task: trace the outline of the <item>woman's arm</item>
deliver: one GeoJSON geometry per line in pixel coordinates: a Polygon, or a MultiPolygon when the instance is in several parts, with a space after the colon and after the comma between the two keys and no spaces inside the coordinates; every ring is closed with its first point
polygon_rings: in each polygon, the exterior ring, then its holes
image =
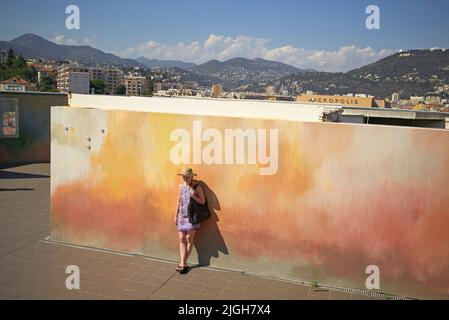
{"type": "Polygon", "coordinates": [[[200,204],[204,204],[206,201],[203,191],[201,187],[202,186],[198,184],[195,189],[195,192],[192,196],[193,199],[200,204]]]}

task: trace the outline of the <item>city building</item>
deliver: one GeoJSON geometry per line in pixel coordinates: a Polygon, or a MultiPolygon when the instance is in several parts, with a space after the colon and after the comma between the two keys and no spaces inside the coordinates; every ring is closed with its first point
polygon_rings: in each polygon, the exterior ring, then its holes
{"type": "Polygon", "coordinates": [[[154,83],[153,88],[153,92],[156,93],[162,90],[162,82],[158,81],[154,83]]]}
{"type": "Polygon", "coordinates": [[[413,104],[423,103],[425,99],[424,98],[423,96],[411,96],[410,99],[410,103],[413,104]]]}
{"type": "Polygon", "coordinates": [[[90,89],[90,85],[89,74],[85,72],[74,72],[76,71],[69,73],[68,82],[68,91],[75,93],[89,93],[90,89]]]}
{"type": "Polygon", "coordinates": [[[123,73],[121,69],[115,68],[92,67],[94,68],[89,68],[90,80],[99,80],[103,81],[106,87],[106,93],[113,94],[117,86],[124,84],[123,83],[123,73]]]}
{"type": "Polygon", "coordinates": [[[372,96],[365,94],[348,94],[348,96],[352,96],[362,98],[368,98],[372,97],[372,96]]]}
{"type": "Polygon", "coordinates": [[[69,64],[65,64],[60,66],[57,71],[57,89],[61,92],[84,93],[86,94],[89,93],[90,81],[90,75],[89,68],[76,65],[69,64]]]}
{"type": "Polygon", "coordinates": [[[440,104],[441,102],[441,98],[439,96],[435,95],[430,95],[425,97],[425,103],[428,104],[440,104]]]}
{"type": "Polygon", "coordinates": [[[410,110],[398,109],[354,107],[344,107],[339,121],[346,123],[351,123],[385,125],[398,126],[421,127],[430,128],[449,129],[449,113],[439,112],[430,110],[429,105],[418,104],[413,106],[410,110]]]}
{"type": "Polygon", "coordinates": [[[159,91],[154,91],[154,96],[170,96],[169,92],[165,90],[157,90],[159,91]]]}
{"type": "Polygon", "coordinates": [[[126,89],[126,95],[129,96],[142,96],[144,92],[146,84],[146,78],[142,76],[139,76],[129,75],[124,77],[124,82],[126,89]]]}
{"type": "Polygon", "coordinates": [[[326,104],[339,105],[345,107],[353,107],[376,108],[390,108],[390,105],[384,99],[380,98],[368,97],[352,96],[342,96],[320,95],[309,95],[305,94],[296,97],[296,102],[307,103],[319,103],[326,104]]]}
{"type": "Polygon", "coordinates": [[[117,68],[110,68],[106,70],[105,81],[107,89],[108,90],[110,94],[114,94],[115,90],[118,86],[122,85],[123,83],[124,78],[123,71],[117,68]]]}
{"type": "Polygon", "coordinates": [[[223,89],[221,84],[214,84],[213,86],[212,84],[211,93],[212,97],[217,98],[222,97],[223,95],[223,89]]]}
{"type": "Polygon", "coordinates": [[[372,103],[373,103],[372,107],[377,108],[391,108],[391,106],[389,102],[382,98],[378,98],[372,97],[372,103]]]}
{"type": "Polygon", "coordinates": [[[400,102],[400,97],[399,93],[396,93],[396,92],[392,94],[391,101],[392,103],[396,103],[396,104],[400,102]]]}
{"type": "Polygon", "coordinates": [[[90,81],[95,80],[100,80],[106,82],[105,79],[105,70],[102,68],[96,67],[92,67],[94,68],[88,68],[89,72],[89,77],[90,81]]]}
{"type": "Polygon", "coordinates": [[[18,92],[31,91],[36,91],[36,85],[25,80],[20,77],[13,77],[6,80],[0,82],[0,91],[14,91],[18,92]]]}
{"type": "Polygon", "coordinates": [[[41,83],[43,77],[53,77],[55,69],[50,68],[45,65],[41,63],[31,63],[31,65],[37,72],[37,83],[41,83]]]}
{"type": "Polygon", "coordinates": [[[52,71],[49,69],[42,69],[38,71],[37,70],[38,79],[37,77],[37,82],[40,84],[42,82],[42,78],[45,77],[51,77],[52,75],[52,71]]]}
{"type": "Polygon", "coordinates": [[[265,92],[267,96],[273,96],[275,95],[275,91],[274,86],[268,86],[267,88],[266,86],[265,92]]]}

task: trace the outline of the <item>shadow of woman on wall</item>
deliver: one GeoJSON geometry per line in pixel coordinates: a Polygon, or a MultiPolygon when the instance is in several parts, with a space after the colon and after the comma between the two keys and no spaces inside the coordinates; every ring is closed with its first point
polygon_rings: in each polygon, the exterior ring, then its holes
{"type": "Polygon", "coordinates": [[[219,217],[214,210],[221,210],[218,198],[215,194],[204,181],[198,181],[203,191],[208,204],[209,210],[211,215],[208,219],[202,222],[200,227],[194,240],[194,245],[198,255],[198,267],[210,265],[211,257],[219,258],[219,252],[228,255],[229,253],[227,247],[218,226],[219,217]]]}

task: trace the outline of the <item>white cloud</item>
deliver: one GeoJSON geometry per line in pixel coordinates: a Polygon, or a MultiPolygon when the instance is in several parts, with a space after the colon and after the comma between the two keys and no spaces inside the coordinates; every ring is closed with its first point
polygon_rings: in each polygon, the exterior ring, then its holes
{"type": "Polygon", "coordinates": [[[271,48],[267,45],[271,42],[267,39],[242,35],[235,37],[227,37],[223,35],[216,35],[212,34],[203,42],[197,41],[193,41],[189,43],[180,42],[176,44],[166,44],[153,41],[149,41],[123,51],[115,51],[114,53],[122,57],[135,58],[142,56],[149,58],[168,60],[180,60],[198,63],[202,63],[212,59],[225,60],[236,57],[257,58],[262,58],[286,63],[301,68],[310,68],[318,70],[331,71],[345,71],[365,65],[369,63],[374,62],[395,52],[396,50],[387,49],[377,50],[369,47],[361,48],[355,45],[344,46],[335,51],[313,50],[295,47],[291,45],[287,45],[271,48]]]}
{"type": "Polygon", "coordinates": [[[83,40],[83,44],[86,45],[90,46],[94,48],[97,48],[97,37],[95,35],[91,35],[91,37],[85,37],[83,40]]]}
{"type": "Polygon", "coordinates": [[[95,48],[97,47],[97,38],[94,34],[90,37],[86,37],[81,41],[78,40],[74,38],[69,38],[63,35],[56,35],[51,41],[59,45],[72,45],[76,46],[81,45],[88,45],[95,48]]]}
{"type": "Polygon", "coordinates": [[[68,38],[63,35],[58,35],[51,41],[59,45],[78,45],[78,41],[76,39],[72,38],[68,38]]]}

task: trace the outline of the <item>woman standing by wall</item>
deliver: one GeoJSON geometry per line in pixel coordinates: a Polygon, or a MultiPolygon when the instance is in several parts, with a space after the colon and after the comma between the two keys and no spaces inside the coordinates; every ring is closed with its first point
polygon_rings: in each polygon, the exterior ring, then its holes
{"type": "Polygon", "coordinates": [[[193,243],[196,232],[200,227],[200,224],[193,224],[189,223],[188,208],[190,201],[195,201],[203,205],[206,201],[203,191],[198,181],[192,178],[197,175],[191,168],[187,168],[181,173],[177,175],[183,176],[183,183],[179,185],[179,189],[177,206],[175,218],[175,222],[178,231],[180,252],[180,262],[176,270],[183,274],[187,272],[189,267],[187,264],[187,260],[193,248],[193,243]]]}

